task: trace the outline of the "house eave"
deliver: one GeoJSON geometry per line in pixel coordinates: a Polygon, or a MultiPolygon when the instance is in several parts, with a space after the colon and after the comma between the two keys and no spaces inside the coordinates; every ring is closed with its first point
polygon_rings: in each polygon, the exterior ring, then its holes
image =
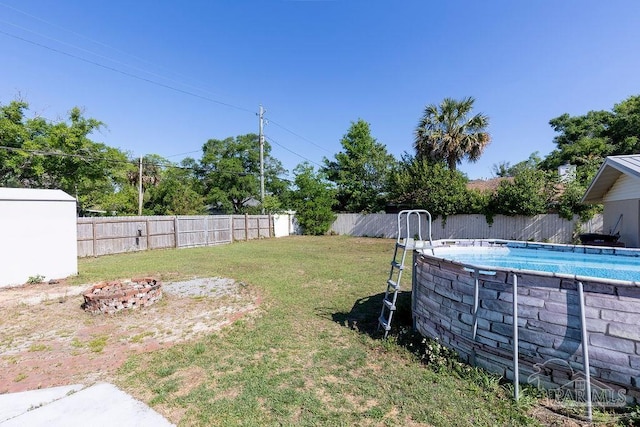
{"type": "Polygon", "coordinates": [[[580,203],[589,204],[602,203],[605,196],[619,178],[620,176],[624,174],[640,179],[640,155],[626,155],[622,156],[611,156],[607,157],[590,184],[583,197],[580,203]]]}

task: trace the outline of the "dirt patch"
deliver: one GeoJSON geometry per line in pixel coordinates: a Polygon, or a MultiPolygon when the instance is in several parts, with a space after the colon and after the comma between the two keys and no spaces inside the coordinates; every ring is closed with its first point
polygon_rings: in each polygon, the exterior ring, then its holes
{"type": "Polygon", "coordinates": [[[218,330],[247,314],[255,312],[260,302],[259,295],[253,287],[227,279],[210,278],[163,284],[163,298],[152,306],[131,310],[124,310],[112,315],[87,313],[80,307],[83,302],[82,294],[92,285],[69,286],[64,283],[28,285],[0,289],[0,393],[22,391],[76,383],[89,384],[98,381],[108,381],[110,376],[131,354],[155,350],[200,337],[218,330]]]}
{"type": "MultiPolygon", "coordinates": [[[[543,425],[557,427],[586,427],[594,425],[586,421],[583,421],[563,415],[557,412],[555,412],[544,406],[540,405],[533,408],[529,411],[529,415],[535,418],[543,425]]],[[[614,425],[613,421],[612,423],[608,425],[614,425]]]]}

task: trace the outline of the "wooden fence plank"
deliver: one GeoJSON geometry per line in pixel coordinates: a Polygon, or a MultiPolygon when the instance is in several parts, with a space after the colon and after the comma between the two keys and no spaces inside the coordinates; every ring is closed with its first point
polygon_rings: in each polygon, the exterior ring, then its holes
{"type": "Polygon", "coordinates": [[[77,222],[78,236],[78,257],[84,257],[152,249],[171,248],[183,248],[216,245],[230,243],[234,240],[236,232],[244,233],[243,239],[258,238],[259,234],[252,238],[252,228],[250,224],[254,216],[245,216],[217,215],[215,216],[166,216],[78,218],[77,222]]]}

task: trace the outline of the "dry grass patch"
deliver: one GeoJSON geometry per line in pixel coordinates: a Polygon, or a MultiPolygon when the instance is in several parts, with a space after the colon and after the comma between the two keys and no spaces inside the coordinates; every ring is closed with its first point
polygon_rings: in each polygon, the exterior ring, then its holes
{"type": "Polygon", "coordinates": [[[126,310],[110,315],[95,315],[85,312],[81,307],[83,300],[79,291],[61,300],[56,291],[45,292],[47,284],[0,290],[0,308],[3,314],[2,335],[0,342],[0,392],[19,391],[78,382],[87,383],[99,380],[107,380],[130,354],[154,350],[198,338],[219,330],[241,317],[255,310],[259,303],[259,294],[253,287],[239,286],[235,292],[222,298],[190,298],[165,294],[162,300],[151,306],[134,310],[126,310]],[[55,300],[43,300],[50,294],[55,300]]]}

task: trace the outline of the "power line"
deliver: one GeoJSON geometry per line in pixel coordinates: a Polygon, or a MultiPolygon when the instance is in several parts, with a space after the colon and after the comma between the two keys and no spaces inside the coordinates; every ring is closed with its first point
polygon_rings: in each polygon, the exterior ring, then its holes
{"type": "Polygon", "coordinates": [[[277,126],[289,133],[315,146],[316,147],[321,149],[331,154],[333,154],[332,152],[323,147],[307,138],[303,137],[305,136],[300,135],[295,132],[276,122],[270,119],[269,118],[269,123],[277,126]]]}
{"type": "MultiPolygon", "coordinates": [[[[59,151],[50,151],[4,146],[0,146],[0,149],[16,152],[25,152],[33,155],[67,157],[77,158],[86,161],[103,161],[107,163],[118,164],[126,164],[138,167],[138,159],[125,160],[111,159],[103,157],[85,155],[73,153],[67,153],[59,151]]],[[[199,167],[190,167],[182,166],[171,163],[157,163],[145,161],[143,156],[143,166],[153,166],[163,168],[170,168],[184,170],[188,170],[196,172],[202,172],[203,168],[199,167]]],[[[227,171],[218,169],[215,169],[213,172],[234,176],[246,176],[251,173],[243,172],[227,171]]]]}
{"type": "Polygon", "coordinates": [[[168,156],[163,156],[167,158],[168,158],[181,156],[189,154],[198,153],[202,152],[202,150],[193,150],[195,151],[186,152],[172,155],[168,156]]]}
{"type": "MultiPolygon", "coordinates": [[[[187,95],[253,114],[255,113],[249,109],[221,101],[205,96],[144,77],[70,53],[32,40],[0,30],[0,33],[8,36],[75,59],[133,78],[187,95]]],[[[0,21],[13,26],[48,39],[80,50],[104,59],[162,78],[205,92],[203,89],[191,86],[183,83],[117,60],[108,57],[80,47],[45,35],[6,21],[0,21]]],[[[45,20],[13,7],[0,2],[0,6],[4,6],[51,25],[82,37],[93,42],[106,47],[111,48],[110,46],[75,32],[56,25],[45,20]]],[[[334,154],[331,151],[309,139],[293,131],[281,124],[272,120],[268,121],[300,139],[330,154],[334,154]]],[[[295,152],[272,140],[277,145],[297,156],[314,164],[320,166],[319,164],[295,152]]],[[[183,154],[192,154],[200,151],[192,151],[183,154]]],[[[120,51],[135,58],[140,59],[123,51],[120,51]]],[[[174,157],[182,155],[182,154],[177,154],[168,157],[174,157]]]]}
{"type": "Polygon", "coordinates": [[[307,158],[295,152],[281,144],[276,141],[272,138],[268,136],[265,135],[266,140],[267,139],[274,144],[291,153],[319,167],[323,167],[323,166],[310,159],[307,158]]]}
{"type": "MultiPolygon", "coordinates": [[[[0,146],[0,148],[8,151],[29,153],[33,155],[66,157],[77,158],[86,161],[103,161],[107,163],[118,164],[128,164],[137,166],[139,160],[124,160],[112,159],[104,157],[85,155],[73,153],[67,153],[60,151],[50,151],[4,146],[0,146]]],[[[174,168],[188,170],[197,170],[196,168],[186,167],[173,164],[153,163],[154,162],[143,161],[143,165],[153,166],[174,168]]]]}
{"type": "Polygon", "coordinates": [[[106,161],[110,163],[128,164],[133,162],[128,160],[109,159],[102,157],[84,155],[72,153],[67,153],[59,151],[48,151],[15,147],[4,146],[0,146],[0,148],[8,151],[19,152],[24,152],[37,155],[46,156],[54,156],[67,157],[78,158],[82,160],[89,161],[95,160],[106,161]]]}
{"type": "MultiPolygon", "coordinates": [[[[10,5],[0,2],[0,6],[6,7],[24,15],[49,25],[53,27],[64,31],[94,43],[125,55],[136,60],[167,70],[180,77],[189,79],[189,77],[176,72],[138,56],[132,54],[80,33],[54,23],[29,13],[10,5]]],[[[121,63],[132,68],[136,68],[144,72],[202,91],[208,93],[213,94],[213,92],[182,82],[157,74],[141,68],[126,64],[121,62],[90,51],[66,42],[60,41],[9,22],[3,21],[8,24],[39,35],[46,38],[74,47],[81,50],[84,50],[97,56],[101,56],[112,61],[121,63]]]]}
{"type": "Polygon", "coordinates": [[[119,73],[123,75],[143,81],[161,87],[211,102],[253,114],[255,113],[248,109],[201,95],[166,84],[125,71],[94,61],[82,57],[62,50],[51,47],[35,41],[0,30],[0,34],[2,34],[52,51],[105,69],[119,73]]]}
{"type": "Polygon", "coordinates": [[[13,23],[2,20],[0,22],[9,25],[38,36],[73,48],[90,54],[95,56],[133,69],[163,79],[182,85],[196,89],[206,93],[212,93],[203,89],[184,83],[136,66],[118,60],[107,56],[62,40],[57,39],[13,23]]]}

